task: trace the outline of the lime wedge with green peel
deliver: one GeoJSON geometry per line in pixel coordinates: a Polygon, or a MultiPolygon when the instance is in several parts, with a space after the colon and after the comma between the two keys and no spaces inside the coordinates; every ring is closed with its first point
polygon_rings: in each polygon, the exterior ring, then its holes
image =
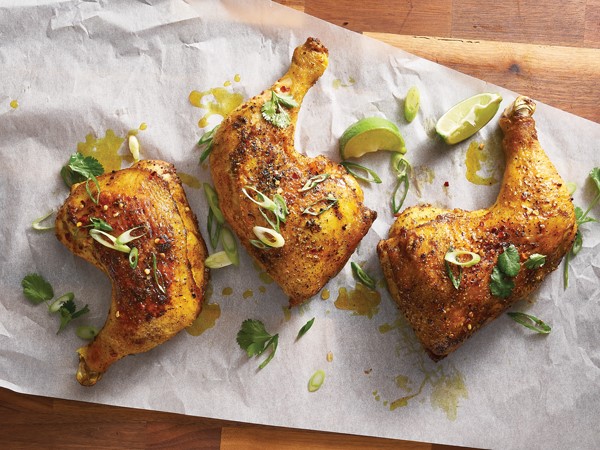
{"type": "Polygon", "coordinates": [[[464,140],[472,136],[490,121],[494,117],[498,110],[502,99],[500,95],[492,93],[481,93],[467,99],[455,105],[439,119],[436,125],[436,131],[444,140],[448,144],[455,144],[464,140]]]}
{"type": "Polygon", "coordinates": [[[412,122],[415,118],[418,112],[420,104],[420,93],[417,87],[413,86],[409,90],[406,96],[404,104],[404,115],[407,122],[412,122]]]}
{"type": "Polygon", "coordinates": [[[406,153],[406,149],[404,140],[397,126],[387,119],[380,117],[371,117],[360,120],[347,128],[341,137],[339,142],[340,154],[343,160],[350,158],[357,158],[363,156],[364,154],[382,150],[394,151],[402,153],[406,153]]]}

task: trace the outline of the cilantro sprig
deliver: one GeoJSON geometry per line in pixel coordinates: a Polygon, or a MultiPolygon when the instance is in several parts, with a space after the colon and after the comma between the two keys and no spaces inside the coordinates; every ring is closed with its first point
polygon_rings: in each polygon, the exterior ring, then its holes
{"type": "Polygon", "coordinates": [[[502,298],[506,298],[510,296],[515,286],[513,279],[519,273],[521,266],[519,252],[513,244],[511,244],[498,256],[497,265],[493,268],[490,280],[490,290],[493,295],[502,298]]]}
{"type": "Polygon", "coordinates": [[[60,313],[60,325],[57,334],[66,328],[71,321],[89,312],[88,304],[78,310],[74,300],[74,294],[70,292],[61,296],[49,303],[54,297],[54,291],[50,283],[38,274],[34,273],[25,276],[22,281],[23,293],[28,300],[35,305],[38,305],[45,302],[50,313],[60,313]]]}
{"type": "Polygon", "coordinates": [[[271,99],[265,102],[261,108],[261,112],[264,119],[278,128],[285,128],[290,125],[291,119],[286,109],[287,108],[291,108],[298,107],[298,104],[291,95],[279,93],[272,91],[271,94],[271,99]]]}
{"type": "Polygon", "coordinates": [[[68,187],[81,182],[85,182],[86,191],[91,200],[96,204],[99,202],[100,186],[96,177],[104,174],[104,168],[100,162],[95,158],[91,156],[85,156],[78,152],[71,155],[67,164],[62,168],[60,173],[63,180],[68,187]],[[97,191],[95,196],[90,187],[90,181],[94,183],[97,191]]]}
{"type": "Polygon", "coordinates": [[[578,228],[572,248],[565,258],[565,263],[563,275],[564,286],[565,290],[568,286],[569,280],[569,264],[571,259],[579,253],[582,248],[583,240],[583,234],[580,228],[581,225],[591,222],[597,222],[597,220],[588,216],[589,212],[600,202],[600,167],[596,167],[591,170],[589,174],[590,179],[594,182],[597,192],[594,198],[585,211],[579,207],[575,207],[576,223],[578,228]]]}
{"type": "Polygon", "coordinates": [[[248,319],[243,322],[237,336],[236,341],[241,348],[246,351],[248,357],[259,356],[270,348],[271,352],[267,358],[259,365],[259,369],[263,369],[273,358],[277,349],[279,334],[272,335],[268,333],[263,323],[259,320],[252,319],[248,319]]]}

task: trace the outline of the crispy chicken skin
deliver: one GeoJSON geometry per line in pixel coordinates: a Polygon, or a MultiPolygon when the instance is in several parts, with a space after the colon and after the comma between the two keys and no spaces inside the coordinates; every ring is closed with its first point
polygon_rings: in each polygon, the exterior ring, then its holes
{"type": "MultiPolygon", "coordinates": [[[[92,342],[78,350],[80,361],[76,379],[83,385],[90,386],[95,384],[112,363],[127,355],[145,352],[168,340],[193,322],[200,312],[208,280],[208,269],[203,265],[208,251],[198,229],[196,218],[189,208],[186,196],[173,166],[165,162],[148,160],[136,163],[132,167],[97,177],[100,187],[99,203],[95,204],[86,191],[84,182],[72,186],[70,195],[58,212],[56,220],[56,234],[58,239],[75,254],[92,263],[108,275],[112,284],[112,300],[107,320],[103,328],[92,342]],[[138,248],[139,258],[135,270],[130,266],[128,254],[104,246],[89,236],[91,218],[103,219],[113,228],[111,235],[115,237],[132,228],[139,227],[132,235],[143,235],[127,245],[138,248]]],[[[96,188],[90,183],[92,193],[97,193],[96,188]]]]}
{"type": "Polygon", "coordinates": [[[378,252],[390,293],[432,359],[438,360],[448,355],[485,324],[497,317],[516,301],[525,297],[538,287],[547,274],[555,270],[572,245],[577,230],[574,208],[566,186],[538,142],[533,115],[535,104],[527,97],[519,97],[501,116],[500,125],[504,133],[503,145],[506,159],[506,169],[497,201],[490,208],[474,211],[440,209],[426,205],[409,208],[399,216],[390,231],[388,240],[379,241],[378,252]],[[527,269],[523,265],[514,280],[515,287],[510,296],[501,299],[490,292],[490,276],[499,256],[510,243],[517,247],[522,264],[534,253],[546,255],[546,263],[538,269],[527,269]],[[445,268],[444,257],[450,247],[477,253],[481,256],[481,263],[464,269],[459,289],[454,288],[445,268]]]}
{"type": "Polygon", "coordinates": [[[292,124],[280,129],[262,117],[261,108],[265,102],[271,99],[272,91],[291,95],[299,105],[308,89],[315,84],[328,65],[328,51],[317,39],[309,38],[303,45],[295,49],[289,71],[269,89],[248,101],[230,114],[223,122],[214,137],[210,163],[211,173],[224,216],[243,245],[266,272],[279,284],[290,299],[290,306],[301,304],[321,290],[326,283],[341,270],[375,219],[377,214],[363,205],[363,193],[355,179],[341,166],[321,156],[310,158],[300,154],[294,149],[294,133],[299,107],[288,108],[292,124]],[[241,190],[247,186],[254,187],[271,199],[277,192],[285,199],[289,213],[286,222],[280,224],[280,232],[286,244],[281,248],[259,249],[249,242],[257,239],[253,232],[253,226],[270,227],[257,206],[241,190]],[[302,211],[327,197],[338,199],[337,203],[330,209],[319,215],[309,215],[302,211]],[[300,192],[309,178],[328,173],[328,178],[311,189],[300,192]]]}

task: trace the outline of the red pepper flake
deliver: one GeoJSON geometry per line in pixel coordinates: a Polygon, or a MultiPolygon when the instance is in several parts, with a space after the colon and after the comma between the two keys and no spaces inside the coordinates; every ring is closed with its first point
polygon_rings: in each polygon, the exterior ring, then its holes
{"type": "Polygon", "coordinates": [[[449,182],[447,181],[444,182],[444,187],[449,187],[449,182]]]}

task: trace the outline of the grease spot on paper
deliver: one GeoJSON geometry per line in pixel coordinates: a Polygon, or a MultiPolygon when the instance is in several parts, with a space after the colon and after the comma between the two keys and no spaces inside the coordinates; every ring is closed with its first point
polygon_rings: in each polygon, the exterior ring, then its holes
{"type": "Polygon", "coordinates": [[[340,288],[338,296],[335,303],[336,309],[353,311],[354,315],[362,315],[366,316],[370,319],[379,312],[379,306],[381,299],[380,294],[376,291],[372,291],[360,283],[358,283],[355,288],[349,292],[347,288],[343,287],[340,288]]]}
{"type": "Polygon", "coordinates": [[[493,150],[493,146],[473,141],[469,145],[465,156],[466,174],[467,181],[477,185],[492,185],[498,182],[497,174],[502,166],[498,152],[493,150]]]}
{"type": "MultiPolygon", "coordinates": [[[[191,91],[188,97],[190,104],[205,111],[205,112],[198,122],[199,128],[206,128],[209,124],[209,119],[213,116],[220,116],[221,120],[224,118],[243,102],[243,98],[242,94],[234,92],[228,89],[231,85],[231,81],[226,81],[223,87],[219,87],[211,88],[205,91],[199,91],[195,90],[191,91]]],[[[235,81],[239,81],[239,75],[234,76],[235,81]]]]}
{"type": "Polygon", "coordinates": [[[204,304],[201,312],[194,322],[185,330],[189,333],[194,336],[199,336],[207,330],[214,327],[221,314],[221,310],[219,305],[215,303],[210,304],[204,304]]]}

